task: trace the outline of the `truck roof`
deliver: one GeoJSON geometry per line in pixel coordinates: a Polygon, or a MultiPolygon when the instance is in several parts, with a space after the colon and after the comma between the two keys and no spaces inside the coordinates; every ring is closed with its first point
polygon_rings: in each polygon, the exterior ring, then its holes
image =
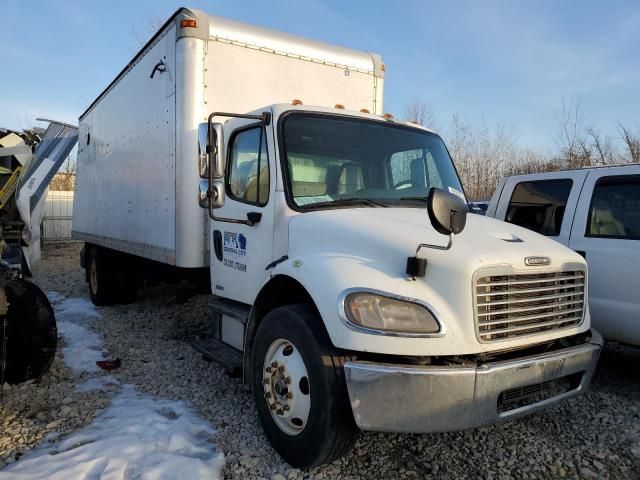
{"type": "Polygon", "coordinates": [[[210,15],[197,9],[183,8],[177,10],[162,26],[118,74],[114,79],[96,98],[80,116],[80,120],[84,117],[153,46],[164,33],[172,24],[178,16],[185,15],[190,18],[199,19],[205,19],[208,24],[208,39],[247,46],[309,61],[326,64],[367,73],[374,73],[379,77],[383,77],[385,68],[380,55],[321,42],[263,27],[256,26],[218,16],[210,15]]]}
{"type": "Polygon", "coordinates": [[[336,115],[340,115],[360,117],[378,121],[392,123],[406,126],[422,130],[439,135],[437,132],[427,127],[405,119],[393,117],[388,118],[382,115],[371,113],[347,109],[316,105],[279,103],[263,107],[255,110],[251,113],[256,114],[260,114],[268,107],[273,109],[274,114],[278,115],[286,111],[293,110],[327,113],[336,115]]]}

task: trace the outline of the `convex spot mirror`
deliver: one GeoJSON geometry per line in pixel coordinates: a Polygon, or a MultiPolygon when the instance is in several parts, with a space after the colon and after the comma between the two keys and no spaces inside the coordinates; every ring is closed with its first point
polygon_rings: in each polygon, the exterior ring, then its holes
{"type": "Polygon", "coordinates": [[[467,204],[459,197],[453,194],[438,188],[431,187],[427,201],[427,208],[430,221],[435,230],[444,235],[459,234],[465,228],[468,209],[467,204]]]}

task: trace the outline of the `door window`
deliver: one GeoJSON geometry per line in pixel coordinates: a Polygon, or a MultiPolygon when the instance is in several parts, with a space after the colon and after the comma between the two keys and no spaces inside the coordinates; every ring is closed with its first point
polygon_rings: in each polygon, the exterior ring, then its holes
{"type": "Polygon", "coordinates": [[[585,235],[591,237],[629,239],[640,240],[640,176],[604,177],[596,183],[591,202],[585,235]]]}
{"type": "Polygon", "coordinates": [[[227,178],[227,189],[229,196],[239,201],[262,206],[268,202],[269,190],[269,165],[267,151],[266,135],[263,128],[257,127],[240,131],[232,137],[228,163],[227,178]]]}
{"type": "Polygon", "coordinates": [[[567,202],[573,183],[572,179],[553,179],[524,182],[518,183],[513,192],[507,211],[505,221],[521,226],[547,236],[559,236],[567,202]]]}

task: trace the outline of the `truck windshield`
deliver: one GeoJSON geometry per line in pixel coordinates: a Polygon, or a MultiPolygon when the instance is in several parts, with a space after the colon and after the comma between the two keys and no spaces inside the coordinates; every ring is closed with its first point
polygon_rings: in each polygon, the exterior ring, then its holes
{"type": "Polygon", "coordinates": [[[441,138],[433,133],[395,124],[364,119],[305,113],[293,113],[284,118],[282,128],[285,158],[288,169],[288,196],[298,209],[329,208],[343,206],[424,206],[430,187],[437,187],[462,196],[462,190],[460,182],[449,155],[441,138]]]}

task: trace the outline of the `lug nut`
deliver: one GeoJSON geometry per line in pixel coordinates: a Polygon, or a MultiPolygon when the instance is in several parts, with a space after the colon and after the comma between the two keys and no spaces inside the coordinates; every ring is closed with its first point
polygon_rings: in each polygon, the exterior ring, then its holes
{"type": "Polygon", "coordinates": [[[269,399],[270,397],[271,399],[271,392],[265,392],[265,398],[269,399]]]}
{"type": "Polygon", "coordinates": [[[274,361],[274,362],[271,363],[271,367],[276,368],[278,367],[278,363],[274,361]]]}
{"type": "Polygon", "coordinates": [[[284,380],[286,384],[291,384],[291,377],[286,377],[284,380]]]}
{"type": "Polygon", "coordinates": [[[278,370],[280,373],[284,372],[284,366],[280,365],[278,368],[278,370]]]}
{"type": "Polygon", "coordinates": [[[283,411],[289,411],[290,409],[289,405],[284,405],[283,409],[285,410],[283,411]]]}
{"type": "Polygon", "coordinates": [[[276,407],[275,403],[271,404],[269,406],[271,410],[275,410],[276,408],[276,407]]]}
{"type": "Polygon", "coordinates": [[[279,415],[283,415],[283,409],[279,408],[281,409],[277,409],[276,413],[279,415]]]}
{"type": "Polygon", "coordinates": [[[272,372],[272,368],[269,366],[268,367],[267,366],[265,370],[267,373],[271,373],[272,372]]]}
{"type": "Polygon", "coordinates": [[[286,394],[286,398],[288,399],[292,399],[293,397],[293,393],[291,392],[287,392],[286,394]]]}

